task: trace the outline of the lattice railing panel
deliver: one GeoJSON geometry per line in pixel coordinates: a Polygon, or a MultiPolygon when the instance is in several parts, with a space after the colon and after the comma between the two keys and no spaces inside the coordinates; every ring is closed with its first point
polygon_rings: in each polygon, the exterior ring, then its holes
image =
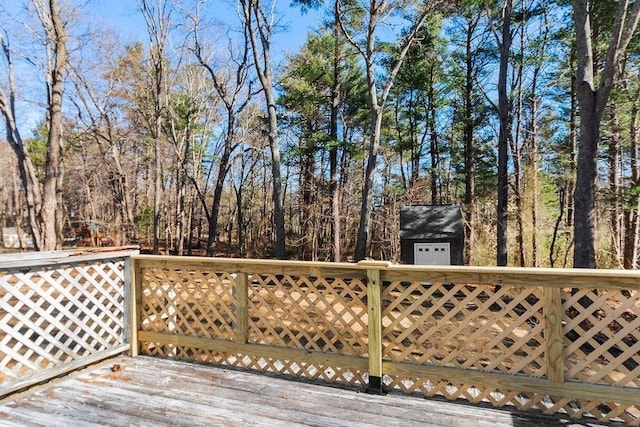
{"type": "Polygon", "coordinates": [[[9,388],[15,382],[25,380],[82,359],[124,344],[124,259],[120,258],[84,261],[38,266],[0,268],[0,392],[9,388]]]}
{"type": "Polygon", "coordinates": [[[544,324],[542,295],[537,288],[524,289],[505,286],[494,288],[485,286],[429,284],[414,282],[390,282],[383,288],[383,332],[384,342],[383,357],[393,361],[466,369],[475,369],[485,372],[499,372],[540,377],[545,374],[543,336],[544,324]]]}
{"type": "MultiPolygon", "coordinates": [[[[184,336],[225,340],[232,344],[239,336],[246,336],[247,344],[264,346],[276,352],[280,349],[327,353],[339,355],[366,357],[367,352],[367,312],[366,285],[361,279],[354,279],[262,274],[245,274],[247,286],[246,335],[236,329],[240,319],[237,274],[217,273],[201,269],[170,269],[151,267],[142,267],[142,300],[139,323],[142,331],[177,334],[184,336]]],[[[145,354],[203,362],[283,375],[299,376],[310,379],[349,384],[364,384],[365,372],[326,363],[306,362],[298,357],[269,357],[200,348],[196,345],[189,346],[143,341],[139,350],[145,354]]]]}
{"type": "Polygon", "coordinates": [[[521,411],[537,410],[545,414],[552,415],[558,413],[568,414],[572,418],[593,418],[602,423],[614,422],[623,422],[629,425],[639,425],[639,414],[637,406],[624,405],[606,401],[606,396],[603,396],[604,401],[578,401],[570,397],[559,398],[546,395],[515,390],[505,390],[489,387],[479,387],[473,384],[453,383],[449,381],[439,381],[435,383],[427,379],[408,378],[397,380],[387,377],[385,382],[389,387],[396,386],[398,382],[403,382],[402,390],[408,393],[420,393],[427,397],[444,397],[449,400],[463,399],[473,403],[489,404],[495,407],[512,406],[521,411]]]}
{"type": "MultiPolygon", "coordinates": [[[[416,282],[390,282],[383,289],[383,355],[387,360],[425,365],[511,374],[537,378],[546,376],[543,303],[541,289],[504,286],[433,285],[416,282]]],[[[566,380],[637,388],[640,376],[640,345],[638,341],[640,326],[638,293],[634,291],[581,290],[571,296],[570,289],[562,293],[565,371],[566,380]]],[[[581,400],[570,397],[553,397],[543,394],[524,392],[520,389],[508,390],[474,384],[455,384],[446,379],[385,376],[385,385],[410,393],[421,393],[428,397],[439,395],[449,399],[464,399],[474,403],[485,402],[497,407],[512,405],[521,410],[536,409],[548,414],[562,412],[574,417],[592,417],[601,422],[621,421],[631,425],[640,425],[640,406],[608,402],[605,394],[602,401],[581,400]]]]}
{"type": "MultiPolygon", "coordinates": [[[[167,356],[275,374],[370,387],[367,369],[382,377],[386,386],[404,391],[499,406],[512,405],[521,410],[538,410],[550,415],[561,411],[575,418],[590,417],[602,422],[619,421],[640,426],[640,408],[634,396],[640,377],[638,364],[640,319],[636,274],[629,272],[617,274],[555,270],[468,268],[425,268],[406,267],[371,261],[353,266],[304,263],[246,260],[224,260],[213,263],[215,269],[207,268],[208,262],[186,261],[195,270],[143,267],[142,332],[141,351],[152,355],[167,356]],[[574,285],[588,288],[584,284],[626,290],[563,291],[557,286],[574,285]],[[368,325],[370,319],[380,319],[383,333],[378,333],[378,325],[368,325]],[[232,273],[211,273],[225,268],[232,273]],[[198,322],[213,326],[202,329],[198,322]],[[582,306],[590,298],[588,308],[582,306]]],[[[148,259],[149,265],[158,265],[157,261],[148,259]]]]}
{"type": "Polygon", "coordinates": [[[188,347],[145,342],[142,349],[145,354],[164,357],[169,355],[179,359],[201,363],[210,363],[216,365],[267,373],[295,377],[302,377],[309,380],[315,380],[330,383],[339,383],[363,387],[367,385],[367,376],[365,372],[341,368],[334,366],[301,362],[293,363],[289,360],[231,353],[225,353],[188,347]]]}
{"type": "Polygon", "coordinates": [[[141,325],[143,330],[184,334],[191,336],[226,339],[230,340],[234,337],[233,325],[237,319],[233,310],[233,289],[236,279],[228,273],[196,270],[171,270],[155,268],[144,268],[143,273],[143,303],[141,309],[141,325]]]}
{"type": "Polygon", "coordinates": [[[357,279],[347,280],[340,278],[262,275],[254,274],[252,279],[249,295],[249,317],[252,321],[249,330],[249,342],[290,348],[357,356],[364,356],[367,352],[367,319],[366,284],[357,279]]]}
{"type": "Polygon", "coordinates": [[[607,396],[603,395],[603,401],[577,400],[571,397],[552,397],[544,394],[525,392],[518,390],[499,389],[492,387],[455,383],[445,380],[434,382],[425,378],[399,378],[385,377],[385,384],[389,387],[398,388],[407,394],[420,393],[427,397],[441,396],[449,400],[463,399],[473,403],[487,403],[495,407],[512,406],[521,411],[537,410],[545,414],[565,413],[574,418],[593,418],[599,422],[606,423],[614,421],[636,426],[640,425],[640,405],[627,405],[607,401],[607,396]]]}
{"type": "Polygon", "coordinates": [[[365,386],[367,382],[365,373],[361,371],[355,371],[335,366],[312,363],[299,362],[293,363],[288,360],[255,356],[247,356],[238,355],[228,359],[229,365],[246,369],[255,370],[261,372],[298,377],[302,377],[312,380],[317,380],[329,383],[341,383],[345,384],[365,386]]]}
{"type": "Polygon", "coordinates": [[[575,379],[589,383],[597,383],[617,386],[640,387],[640,302],[639,293],[635,291],[599,290],[582,289],[571,295],[570,289],[563,293],[563,305],[566,322],[564,328],[566,351],[567,379],[575,379]]]}

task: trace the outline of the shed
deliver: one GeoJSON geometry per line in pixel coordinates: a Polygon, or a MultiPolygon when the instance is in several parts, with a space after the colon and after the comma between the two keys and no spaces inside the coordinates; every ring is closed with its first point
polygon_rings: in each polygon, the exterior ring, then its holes
{"type": "Polygon", "coordinates": [[[2,227],[2,239],[4,248],[9,249],[34,249],[34,242],[33,237],[24,230],[20,230],[22,237],[22,244],[18,233],[19,231],[17,227],[2,227]],[[23,247],[24,244],[27,247],[23,247]]]}
{"type": "Polygon", "coordinates": [[[456,205],[415,205],[400,207],[400,228],[401,262],[405,264],[430,265],[463,265],[464,229],[460,207],[456,205]]]}

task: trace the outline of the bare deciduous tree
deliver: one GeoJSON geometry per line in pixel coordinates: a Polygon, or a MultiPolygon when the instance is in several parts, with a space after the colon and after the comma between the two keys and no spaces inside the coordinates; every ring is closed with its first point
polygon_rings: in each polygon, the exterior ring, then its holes
{"type": "Polygon", "coordinates": [[[433,13],[440,5],[441,1],[433,1],[416,3],[403,1],[373,0],[361,3],[336,0],[337,4],[337,15],[340,28],[349,43],[359,52],[365,63],[368,92],[370,120],[369,139],[362,197],[354,260],[359,261],[366,257],[369,240],[369,225],[373,204],[374,175],[380,148],[380,140],[384,107],[396,77],[412,45],[418,36],[429,15],[433,13]],[[412,15],[410,27],[400,41],[400,47],[387,76],[381,81],[377,68],[377,61],[381,47],[378,43],[378,34],[381,24],[392,15],[398,12],[408,13],[412,15]],[[360,37],[360,28],[363,33],[360,37]]]}
{"type": "Polygon", "coordinates": [[[162,144],[161,137],[162,133],[163,113],[166,106],[166,61],[165,52],[167,45],[169,28],[172,10],[168,0],[156,0],[154,5],[151,0],[139,0],[138,4],[146,23],[150,43],[151,65],[153,69],[151,75],[153,88],[150,92],[151,96],[154,120],[150,130],[154,145],[154,207],[153,230],[153,254],[159,254],[160,218],[162,211],[163,176],[162,165],[162,144]]]}
{"type": "Polygon", "coordinates": [[[261,84],[266,103],[268,124],[268,137],[271,155],[273,214],[275,230],[275,254],[278,259],[283,259],[287,257],[286,250],[284,213],[280,151],[278,139],[278,120],[276,108],[276,97],[274,88],[271,51],[271,45],[275,22],[275,1],[266,7],[260,0],[239,0],[242,8],[246,33],[249,37],[251,49],[253,54],[253,64],[261,84]]]}
{"type": "Polygon", "coordinates": [[[63,176],[62,108],[65,73],[68,59],[67,50],[67,29],[58,0],[34,0],[32,5],[42,32],[39,36],[46,58],[43,68],[46,86],[46,120],[47,133],[46,156],[44,168],[44,176],[41,182],[38,178],[27,147],[20,133],[16,111],[18,92],[15,80],[15,70],[7,32],[0,36],[0,44],[2,48],[7,69],[6,73],[8,93],[0,90],[0,109],[5,121],[7,132],[7,139],[17,155],[21,181],[26,195],[30,229],[33,235],[36,248],[40,250],[54,250],[60,247],[62,242],[62,216],[60,212],[59,199],[63,176]]]}
{"type": "Polygon", "coordinates": [[[224,139],[221,151],[218,155],[218,170],[215,181],[213,198],[210,211],[207,211],[209,229],[207,247],[207,255],[214,257],[220,207],[225,183],[231,164],[231,157],[239,145],[237,138],[239,116],[245,109],[252,97],[252,82],[249,78],[250,58],[250,37],[248,33],[249,25],[244,25],[243,30],[243,38],[236,44],[230,37],[227,41],[228,50],[227,65],[217,69],[213,62],[212,55],[206,50],[207,46],[202,39],[201,32],[200,3],[198,3],[195,12],[185,12],[191,21],[193,40],[191,48],[201,66],[206,70],[212,82],[216,92],[224,107],[225,114],[224,139]]]}

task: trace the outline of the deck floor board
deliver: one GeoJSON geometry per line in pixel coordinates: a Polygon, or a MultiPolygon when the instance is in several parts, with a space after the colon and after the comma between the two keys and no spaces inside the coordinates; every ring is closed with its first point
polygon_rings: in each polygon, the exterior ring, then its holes
{"type": "Polygon", "coordinates": [[[583,426],[589,424],[558,416],[546,416],[536,412],[529,413],[475,406],[433,399],[428,400],[393,393],[386,396],[370,395],[352,390],[278,378],[270,376],[163,359],[118,357],[7,398],[0,401],[0,426],[226,426],[285,426],[302,425],[325,426],[453,426],[475,427],[512,426],[518,427],[541,426],[583,426]],[[121,368],[112,370],[117,365],[121,368]]]}

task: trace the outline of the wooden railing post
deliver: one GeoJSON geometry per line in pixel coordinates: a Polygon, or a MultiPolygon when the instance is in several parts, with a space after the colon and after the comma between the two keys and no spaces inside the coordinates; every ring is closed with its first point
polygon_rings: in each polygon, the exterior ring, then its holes
{"type": "Polygon", "coordinates": [[[564,374],[564,350],[562,321],[563,315],[561,293],[561,289],[554,287],[545,287],[543,291],[544,296],[545,338],[546,344],[545,359],[547,367],[547,378],[550,382],[557,383],[564,383],[565,379],[564,374]]]}
{"type": "Polygon", "coordinates": [[[142,273],[139,262],[134,257],[130,257],[131,282],[129,299],[130,297],[130,350],[129,352],[131,357],[137,357],[139,353],[138,331],[140,326],[139,324],[141,316],[142,288],[142,273]]]}
{"type": "Polygon", "coordinates": [[[244,272],[239,272],[236,277],[235,298],[235,314],[236,318],[235,331],[235,341],[239,344],[246,344],[248,340],[248,274],[244,272]]]}
{"type": "Polygon", "coordinates": [[[382,351],[383,351],[382,334],[382,289],[380,275],[380,269],[391,265],[386,262],[363,261],[357,264],[367,269],[367,290],[368,312],[368,373],[369,383],[366,392],[372,394],[385,394],[382,378],[383,374],[382,351]]]}
{"type": "Polygon", "coordinates": [[[134,275],[132,269],[132,260],[131,256],[127,256],[124,260],[123,281],[123,295],[124,299],[123,304],[123,343],[130,345],[131,341],[132,321],[132,297],[131,299],[134,275]]]}

